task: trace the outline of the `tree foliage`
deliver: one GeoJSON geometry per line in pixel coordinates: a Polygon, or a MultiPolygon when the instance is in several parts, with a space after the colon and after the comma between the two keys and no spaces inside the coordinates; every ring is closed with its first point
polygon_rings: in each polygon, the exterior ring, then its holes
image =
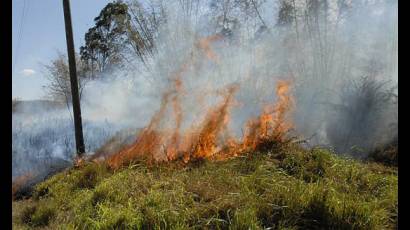
{"type": "Polygon", "coordinates": [[[151,54],[154,47],[154,33],[157,29],[161,16],[159,16],[157,11],[152,8],[151,12],[147,11],[137,0],[129,3],[125,3],[121,1],[117,1],[108,4],[102,9],[98,17],[94,18],[95,24],[85,35],[85,45],[80,48],[81,59],[86,62],[89,67],[92,71],[92,76],[110,69],[114,65],[120,64],[124,61],[129,61],[128,54],[138,57],[141,61],[145,62],[147,55],[151,54]]]}
{"type": "Polygon", "coordinates": [[[85,45],[80,48],[81,59],[88,64],[93,72],[93,77],[95,71],[102,72],[114,64],[118,64],[121,60],[120,56],[120,52],[126,39],[127,26],[130,19],[128,12],[128,7],[126,4],[119,2],[110,3],[103,8],[99,15],[94,20],[96,25],[89,29],[85,36],[85,45]]]}
{"type": "MultiPolygon", "coordinates": [[[[50,64],[44,65],[46,72],[46,77],[49,81],[48,85],[44,86],[45,89],[48,96],[52,98],[53,100],[63,102],[70,103],[72,99],[71,92],[71,85],[70,81],[69,68],[67,56],[59,52],[57,56],[54,60],[52,60],[50,64]]],[[[81,99],[82,94],[85,84],[90,77],[90,72],[88,67],[81,59],[77,53],[76,58],[77,74],[79,86],[79,93],[81,99]]]]}

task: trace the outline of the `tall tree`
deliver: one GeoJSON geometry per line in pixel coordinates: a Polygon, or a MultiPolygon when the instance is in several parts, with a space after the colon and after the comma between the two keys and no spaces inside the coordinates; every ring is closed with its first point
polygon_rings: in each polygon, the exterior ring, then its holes
{"type": "Polygon", "coordinates": [[[117,1],[106,5],[101,11],[98,17],[94,18],[95,26],[89,29],[85,36],[85,45],[80,48],[81,59],[87,63],[93,72],[92,75],[95,76],[95,71],[102,72],[108,69],[111,65],[120,63],[121,59],[121,55],[120,53],[127,39],[127,28],[129,23],[130,17],[127,4],[117,1]]]}
{"type": "Polygon", "coordinates": [[[100,72],[104,72],[114,65],[120,64],[126,61],[130,64],[127,55],[131,54],[134,57],[139,58],[142,62],[146,61],[147,55],[151,55],[154,48],[154,35],[158,28],[160,22],[163,18],[162,16],[163,10],[155,9],[151,3],[151,10],[144,8],[142,4],[135,0],[126,3],[118,1],[107,4],[101,11],[98,17],[94,18],[95,24],[85,35],[85,45],[80,48],[81,58],[88,64],[93,76],[100,72]]]}

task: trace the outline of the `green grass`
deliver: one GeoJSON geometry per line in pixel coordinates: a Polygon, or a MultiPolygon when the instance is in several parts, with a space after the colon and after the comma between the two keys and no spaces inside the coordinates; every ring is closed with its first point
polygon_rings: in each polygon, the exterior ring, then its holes
{"type": "Polygon", "coordinates": [[[349,159],[339,157],[323,149],[303,150],[294,145],[261,153],[255,153],[222,162],[203,161],[199,164],[184,166],[177,162],[152,166],[148,166],[142,163],[134,164],[114,172],[105,166],[90,163],[80,168],[67,170],[54,176],[36,187],[31,199],[13,202],[13,229],[45,229],[262,229],[270,227],[274,229],[395,229],[397,222],[397,192],[397,168],[388,167],[374,163],[364,163],[349,159]]]}

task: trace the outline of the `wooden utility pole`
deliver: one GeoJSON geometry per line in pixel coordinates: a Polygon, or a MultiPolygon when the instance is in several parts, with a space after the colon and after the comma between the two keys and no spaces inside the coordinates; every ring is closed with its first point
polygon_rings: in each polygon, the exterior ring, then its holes
{"type": "Polygon", "coordinates": [[[71,88],[73,109],[74,119],[75,133],[76,147],[76,151],[78,156],[82,156],[85,151],[84,141],[83,137],[82,124],[81,112],[79,96],[76,66],[74,47],[73,34],[72,30],[71,15],[70,4],[69,0],[63,0],[64,15],[67,46],[68,57],[69,65],[69,69],[71,88]]]}

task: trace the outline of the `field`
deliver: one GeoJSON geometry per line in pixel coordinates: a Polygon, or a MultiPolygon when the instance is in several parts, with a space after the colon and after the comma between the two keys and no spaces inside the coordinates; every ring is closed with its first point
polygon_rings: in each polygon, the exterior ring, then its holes
{"type": "Polygon", "coordinates": [[[13,202],[13,229],[20,229],[223,229],[396,229],[398,208],[398,184],[397,168],[370,162],[361,162],[336,155],[326,150],[317,148],[305,150],[294,144],[286,145],[248,154],[222,161],[196,161],[185,165],[178,161],[152,165],[145,164],[143,158],[115,171],[108,168],[105,164],[87,163],[79,167],[66,170],[37,185],[31,197],[13,202]]]}

